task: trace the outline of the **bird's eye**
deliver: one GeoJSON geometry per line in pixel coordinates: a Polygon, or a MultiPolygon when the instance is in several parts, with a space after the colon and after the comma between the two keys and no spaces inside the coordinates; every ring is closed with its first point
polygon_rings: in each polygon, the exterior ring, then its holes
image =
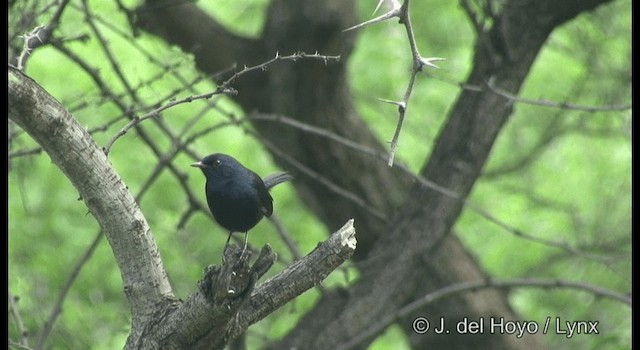
{"type": "Polygon", "coordinates": [[[218,159],[217,159],[213,161],[212,165],[215,167],[219,166],[221,163],[222,162],[218,159]]]}

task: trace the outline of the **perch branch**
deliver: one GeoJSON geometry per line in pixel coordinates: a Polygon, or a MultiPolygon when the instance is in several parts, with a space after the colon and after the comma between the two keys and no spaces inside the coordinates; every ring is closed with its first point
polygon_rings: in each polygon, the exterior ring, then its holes
{"type": "Polygon", "coordinates": [[[255,262],[249,267],[252,251],[244,251],[237,245],[230,245],[225,252],[224,262],[222,266],[211,266],[206,269],[204,278],[199,282],[199,288],[185,302],[169,311],[165,308],[157,309],[156,316],[149,318],[150,324],[145,330],[145,336],[139,339],[144,344],[127,343],[126,349],[143,348],[149,345],[155,348],[190,349],[221,349],[232,340],[244,333],[249,326],[259,321],[299,295],[318,284],[345,261],[351,257],[356,247],[355,231],[353,220],[349,220],[344,226],[335,232],[325,241],[321,243],[310,253],[262,284],[256,285],[257,280],[275,263],[276,255],[269,245],[264,246],[255,262]]]}

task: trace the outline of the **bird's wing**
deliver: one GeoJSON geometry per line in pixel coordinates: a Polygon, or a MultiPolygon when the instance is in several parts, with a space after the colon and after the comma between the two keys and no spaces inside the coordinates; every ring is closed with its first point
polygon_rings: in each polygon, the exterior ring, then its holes
{"type": "Polygon", "coordinates": [[[266,187],[260,187],[258,190],[258,196],[262,213],[267,217],[271,216],[273,212],[273,199],[266,187]]]}

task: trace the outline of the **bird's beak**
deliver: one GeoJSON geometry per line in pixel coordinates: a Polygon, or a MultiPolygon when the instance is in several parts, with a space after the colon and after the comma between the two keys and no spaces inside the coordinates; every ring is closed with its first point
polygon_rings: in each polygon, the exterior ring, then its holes
{"type": "Polygon", "coordinates": [[[201,162],[199,161],[195,163],[192,163],[190,166],[194,167],[203,168],[206,166],[201,162]]]}

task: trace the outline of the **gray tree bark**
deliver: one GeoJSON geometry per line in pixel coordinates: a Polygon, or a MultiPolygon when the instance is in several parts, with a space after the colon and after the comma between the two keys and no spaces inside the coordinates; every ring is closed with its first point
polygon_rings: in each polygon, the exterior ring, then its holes
{"type": "Polygon", "coordinates": [[[275,262],[276,255],[267,244],[250,266],[251,253],[233,245],[226,250],[222,266],[210,266],[193,294],[184,302],[175,298],[150,229],[135,200],[111,165],[103,149],[98,146],[85,128],[81,126],[65,108],[34,81],[14,67],[9,67],[9,117],[32,137],[42,147],[75,187],[107,237],[122,275],[124,289],[132,314],[132,326],[124,349],[221,349],[249,327],[307,290],[314,287],[352,255],[356,247],[355,230],[351,220],[310,253],[260,285],[255,284],[275,262]]]}

